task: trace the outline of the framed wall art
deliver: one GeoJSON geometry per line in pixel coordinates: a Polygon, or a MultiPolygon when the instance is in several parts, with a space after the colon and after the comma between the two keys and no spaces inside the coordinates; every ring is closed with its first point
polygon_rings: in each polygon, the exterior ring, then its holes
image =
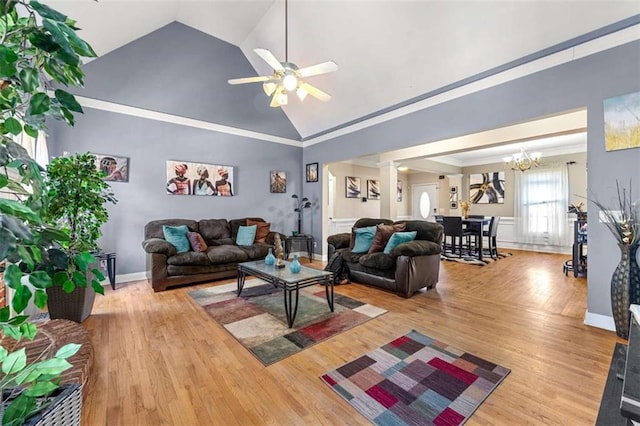
{"type": "Polygon", "coordinates": [[[640,92],[633,93],[604,100],[604,118],[605,140],[606,151],[609,151],[640,147],[640,92]]]}
{"type": "Polygon", "coordinates": [[[402,181],[398,180],[397,183],[397,202],[402,202],[403,192],[402,181]]]}
{"type": "Polygon", "coordinates": [[[182,161],[168,160],[166,163],[166,173],[167,179],[166,190],[167,194],[174,195],[189,195],[222,196],[226,197],[234,195],[234,168],[230,166],[188,162],[182,161]]]}
{"type": "Polygon", "coordinates": [[[286,172],[284,171],[272,170],[270,173],[270,193],[286,193],[286,172]]]}
{"type": "Polygon", "coordinates": [[[318,163],[311,163],[306,165],[306,182],[318,182],[318,163]]]}
{"type": "Polygon", "coordinates": [[[121,157],[113,155],[93,154],[96,158],[96,168],[99,170],[104,172],[106,176],[103,180],[113,182],[128,182],[129,178],[128,171],[129,173],[129,161],[128,157],[121,157]]]}
{"type": "Polygon", "coordinates": [[[504,171],[499,172],[476,174],[471,174],[469,183],[470,193],[470,200],[472,204],[504,204],[504,192],[505,184],[504,171]]]}
{"type": "Polygon", "coordinates": [[[380,184],[379,180],[367,180],[367,198],[370,199],[375,200],[379,200],[380,198],[380,184]]]}
{"type": "Polygon", "coordinates": [[[345,194],[346,198],[360,198],[361,190],[361,181],[359,177],[345,176],[345,194]]]}

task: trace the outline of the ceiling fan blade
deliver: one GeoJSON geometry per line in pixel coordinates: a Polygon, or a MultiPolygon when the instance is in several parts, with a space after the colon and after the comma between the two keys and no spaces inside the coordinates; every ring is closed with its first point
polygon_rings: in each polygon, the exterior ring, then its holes
{"type": "Polygon", "coordinates": [[[269,50],[261,48],[257,48],[253,51],[262,58],[266,62],[276,71],[284,71],[284,67],[282,65],[269,50]]]}
{"type": "Polygon", "coordinates": [[[297,70],[301,77],[307,77],[337,71],[338,69],[337,64],[332,61],[326,62],[307,67],[297,70]]]}
{"type": "Polygon", "coordinates": [[[261,82],[265,82],[270,80],[274,78],[271,76],[259,76],[257,77],[252,77],[233,79],[228,80],[228,83],[232,85],[248,83],[261,82]]]}
{"type": "Polygon", "coordinates": [[[301,83],[300,87],[301,87],[311,95],[316,98],[322,101],[328,101],[332,98],[331,97],[330,95],[311,85],[307,83],[301,83]]]}

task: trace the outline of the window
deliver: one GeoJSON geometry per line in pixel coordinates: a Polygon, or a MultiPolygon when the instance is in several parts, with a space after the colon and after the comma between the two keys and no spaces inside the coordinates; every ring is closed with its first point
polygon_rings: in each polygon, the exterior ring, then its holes
{"type": "Polygon", "coordinates": [[[516,201],[515,205],[516,221],[516,233],[520,242],[550,245],[568,245],[568,229],[566,215],[568,203],[568,174],[565,166],[539,169],[531,169],[524,172],[516,171],[516,201]]]}

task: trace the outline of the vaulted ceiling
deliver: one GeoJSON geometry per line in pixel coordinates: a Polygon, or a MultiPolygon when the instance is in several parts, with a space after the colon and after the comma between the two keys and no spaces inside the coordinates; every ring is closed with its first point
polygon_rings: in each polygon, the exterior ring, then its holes
{"type": "MultiPolygon", "coordinates": [[[[535,1],[523,0],[501,1],[466,1],[290,0],[288,5],[289,39],[289,60],[302,67],[329,60],[335,61],[340,68],[337,72],[310,78],[309,82],[332,95],[332,100],[326,103],[310,98],[301,103],[295,98],[282,110],[304,139],[438,91],[450,85],[540,52],[640,14],[640,1],[535,1]]],[[[279,60],[284,61],[285,51],[284,1],[280,0],[234,1],[179,1],[51,0],[46,2],[77,20],[82,30],[81,34],[101,56],[175,21],[240,47],[258,76],[271,74],[273,70],[252,51],[256,46],[271,50],[279,60]]],[[[257,94],[263,92],[260,83],[251,87],[257,94]]]]}

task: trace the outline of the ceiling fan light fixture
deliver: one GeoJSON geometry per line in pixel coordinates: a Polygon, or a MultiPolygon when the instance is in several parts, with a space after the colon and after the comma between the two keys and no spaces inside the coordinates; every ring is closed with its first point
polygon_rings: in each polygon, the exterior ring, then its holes
{"type": "Polygon", "coordinates": [[[292,91],[296,89],[298,85],[298,80],[296,76],[292,73],[289,73],[283,77],[282,83],[284,87],[287,91],[292,91]]]}
{"type": "Polygon", "coordinates": [[[281,106],[289,104],[288,103],[288,96],[284,91],[280,91],[280,92],[276,94],[276,100],[281,106]]]}
{"type": "Polygon", "coordinates": [[[267,96],[271,96],[276,90],[277,88],[277,84],[273,82],[267,82],[263,84],[263,89],[265,93],[267,96]]]}
{"type": "Polygon", "coordinates": [[[305,99],[308,93],[304,88],[300,87],[298,87],[296,91],[296,94],[301,102],[305,99]]]}

